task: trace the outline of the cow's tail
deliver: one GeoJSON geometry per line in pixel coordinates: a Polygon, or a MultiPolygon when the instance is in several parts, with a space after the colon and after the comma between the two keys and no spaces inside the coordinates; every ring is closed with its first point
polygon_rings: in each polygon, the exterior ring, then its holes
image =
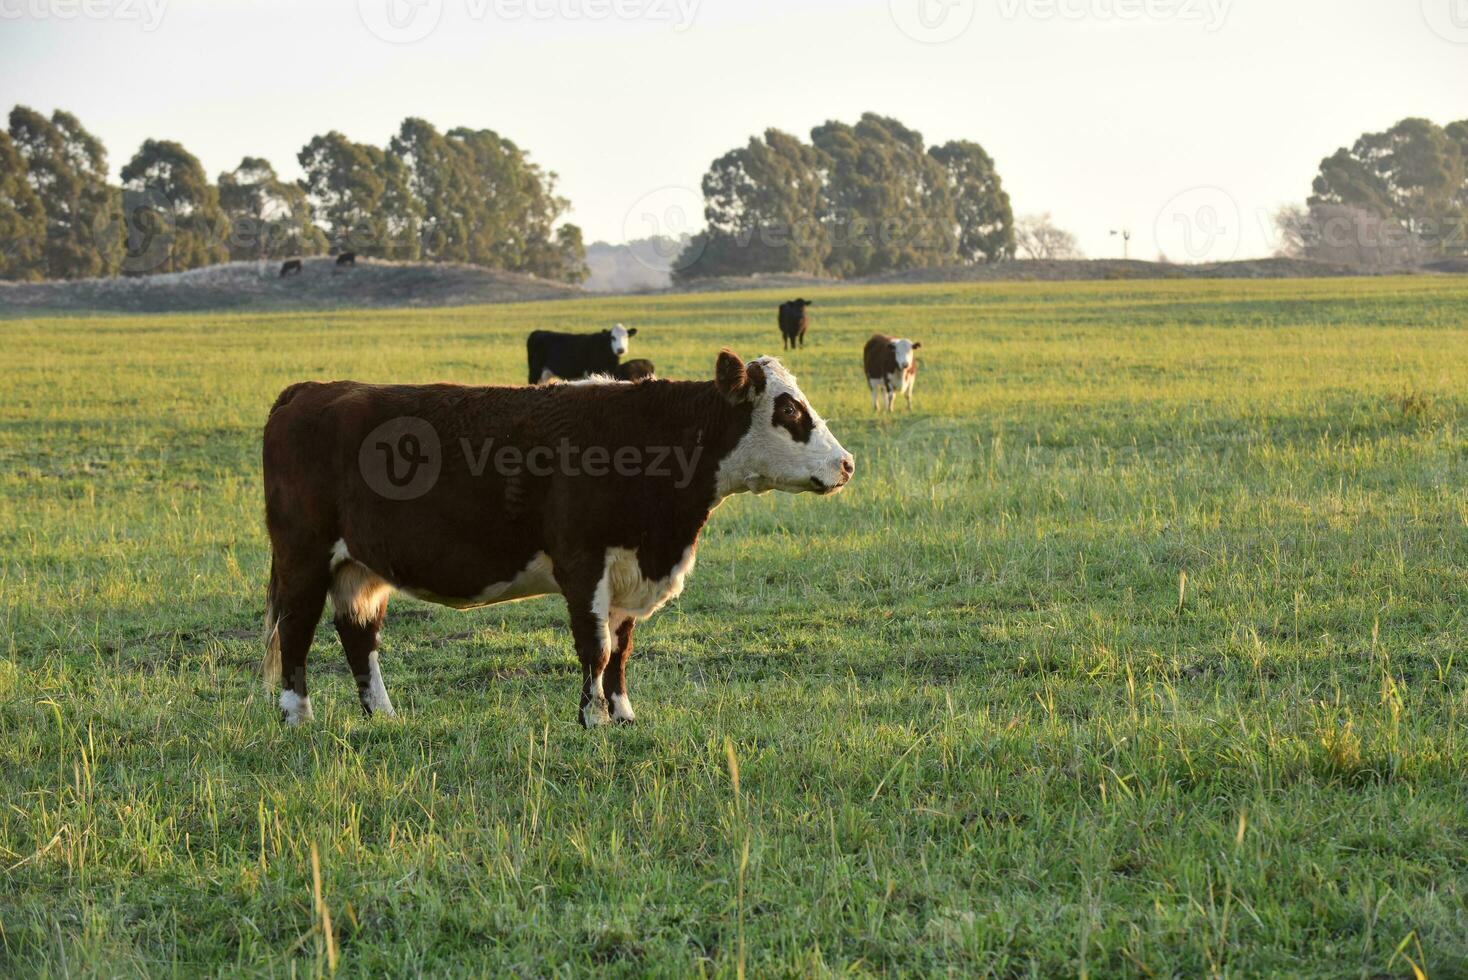
{"type": "Polygon", "coordinates": [[[264,628],[264,653],[262,663],[262,678],[268,695],[273,695],[280,684],[282,672],[282,660],[276,599],[278,586],[274,560],[272,558],[269,582],[267,588],[264,628]]]}
{"type": "Polygon", "coordinates": [[[544,369],[544,363],[543,346],[540,342],[540,331],[531,333],[527,339],[526,345],[527,349],[527,358],[529,367],[528,382],[531,386],[539,383],[544,369]]]}
{"type": "MultiPolygon", "coordinates": [[[[264,649],[261,667],[262,679],[268,695],[273,695],[280,683],[282,672],[282,657],[279,633],[279,620],[277,600],[278,590],[278,579],[275,559],[272,554],[269,578],[267,586],[265,613],[263,628],[263,643],[264,649]]],[[[271,416],[292,401],[300,391],[313,383],[302,382],[288,386],[279,394],[270,411],[271,416]]],[[[267,452],[266,473],[268,486],[269,469],[267,452]]]]}

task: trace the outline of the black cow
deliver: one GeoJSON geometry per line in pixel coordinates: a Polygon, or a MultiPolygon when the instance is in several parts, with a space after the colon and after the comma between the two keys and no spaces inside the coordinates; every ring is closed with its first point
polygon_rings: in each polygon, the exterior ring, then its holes
{"type": "Polygon", "coordinates": [[[301,274],[303,267],[300,259],[292,259],[284,262],[281,267],[279,275],[282,278],[295,274],[301,274]]]}
{"type": "Polygon", "coordinates": [[[782,337],[783,349],[794,349],[798,345],[803,348],[804,337],[808,326],[808,315],[806,309],[814,302],[801,298],[781,304],[778,311],[778,322],[782,337]]]}
{"type": "Polygon", "coordinates": [[[336,259],[336,265],[339,267],[350,266],[354,267],[356,262],[357,257],[355,252],[348,251],[338,255],[336,259]]]}
{"type": "Polygon", "coordinates": [[[636,328],[628,329],[617,323],[612,329],[592,334],[575,334],[547,331],[533,331],[527,339],[528,375],[530,385],[538,384],[552,376],[566,380],[577,380],[596,373],[615,376],[618,370],[620,357],[627,352],[630,338],[637,333],[636,328]]]}

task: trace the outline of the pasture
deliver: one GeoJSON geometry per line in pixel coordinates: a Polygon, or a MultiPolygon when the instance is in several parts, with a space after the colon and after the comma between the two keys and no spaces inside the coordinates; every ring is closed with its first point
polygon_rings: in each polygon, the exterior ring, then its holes
{"type": "Polygon", "coordinates": [[[574,723],[579,674],[558,597],[461,613],[394,597],[383,636],[383,665],[399,719],[364,721],[335,635],[323,621],[310,662],[315,722],[288,731],[257,680],[266,561],[259,474],[259,428],[278,389],[300,378],[520,383],[528,330],[639,327],[629,356],[652,358],[663,376],[710,378],[716,349],[779,354],[774,292],[626,297],[434,310],[0,320],[0,973],[11,975],[608,975],[1391,976],[1468,974],[1468,279],[1443,277],[1247,282],[1048,283],[817,288],[806,348],[783,358],[859,465],[854,483],[838,497],[736,496],[713,515],[684,596],[641,627],[629,677],[640,720],[630,729],[584,731],[574,723]],[[861,369],[861,345],[874,330],[923,341],[914,412],[874,417],[861,369]]]}

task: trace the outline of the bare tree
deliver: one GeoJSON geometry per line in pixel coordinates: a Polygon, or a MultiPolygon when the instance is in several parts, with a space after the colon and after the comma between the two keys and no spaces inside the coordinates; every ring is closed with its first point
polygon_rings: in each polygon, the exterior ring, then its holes
{"type": "Polygon", "coordinates": [[[1015,229],[1017,252],[1023,258],[1042,260],[1056,260],[1079,259],[1084,257],[1073,234],[1056,226],[1048,213],[1021,217],[1016,223],[1015,229]]]}
{"type": "Polygon", "coordinates": [[[1276,257],[1285,258],[1305,258],[1307,249],[1306,242],[1309,236],[1310,212],[1304,205],[1292,204],[1278,208],[1273,217],[1278,237],[1275,253],[1276,257]]]}
{"type": "Polygon", "coordinates": [[[1383,217],[1369,210],[1351,205],[1317,203],[1307,208],[1296,205],[1286,206],[1275,213],[1275,223],[1280,238],[1275,254],[1285,257],[1303,258],[1366,269],[1398,269],[1416,266],[1424,260],[1428,249],[1420,237],[1398,219],[1383,217]]]}

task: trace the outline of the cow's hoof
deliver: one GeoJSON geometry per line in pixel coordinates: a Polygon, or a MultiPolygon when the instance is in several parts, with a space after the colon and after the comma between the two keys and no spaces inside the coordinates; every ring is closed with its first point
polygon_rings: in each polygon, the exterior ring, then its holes
{"type": "Polygon", "coordinates": [[[589,701],[581,707],[579,714],[579,721],[583,727],[589,729],[603,726],[609,724],[610,718],[606,698],[597,698],[589,701]]]}
{"type": "Polygon", "coordinates": [[[287,726],[294,727],[308,721],[312,720],[312,711],[309,697],[303,697],[290,690],[284,690],[281,695],[279,703],[282,721],[287,726]]]}

